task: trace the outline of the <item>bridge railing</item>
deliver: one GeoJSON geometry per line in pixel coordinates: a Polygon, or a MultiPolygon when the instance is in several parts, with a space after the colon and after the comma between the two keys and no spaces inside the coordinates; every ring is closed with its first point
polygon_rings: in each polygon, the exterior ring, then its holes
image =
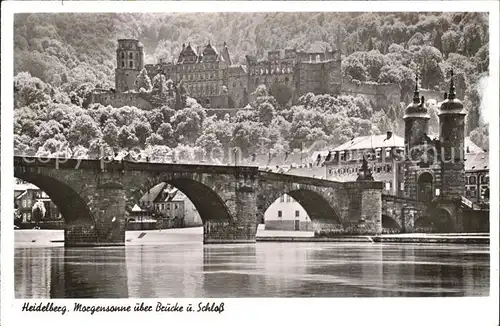
{"type": "Polygon", "coordinates": [[[115,160],[102,158],[98,159],[83,159],[56,157],[14,156],[14,167],[48,167],[58,169],[86,169],[133,170],[161,171],[200,172],[208,172],[217,174],[240,173],[245,173],[255,175],[258,173],[258,168],[251,166],[218,165],[198,164],[188,164],[166,163],[123,160],[115,160]]]}

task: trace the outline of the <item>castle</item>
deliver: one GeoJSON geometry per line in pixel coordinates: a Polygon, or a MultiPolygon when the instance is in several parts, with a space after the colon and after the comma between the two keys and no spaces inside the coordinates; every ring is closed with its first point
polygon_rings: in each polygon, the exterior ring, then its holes
{"type": "Polygon", "coordinates": [[[119,39],[116,52],[115,89],[108,90],[96,89],[91,95],[87,103],[98,103],[120,107],[126,105],[147,109],[166,104],[176,107],[174,90],[178,85],[184,95],[196,99],[203,107],[213,109],[243,108],[255,98],[253,94],[259,85],[265,85],[273,96],[280,91],[286,101],[295,103],[299,97],[308,93],[338,95],[365,95],[376,109],[399,103],[401,94],[399,86],[394,84],[384,84],[343,81],[341,74],[341,53],[330,48],[311,47],[307,52],[290,49],[268,51],[267,59],[259,60],[255,56],[246,55],[246,65],[233,63],[226,43],[223,44],[220,50],[209,42],[202,48],[184,44],[176,62],[160,62],[156,64],[144,64],[144,53],[142,44],[137,39],[119,39]],[[144,67],[151,81],[158,76],[162,76],[174,86],[159,89],[154,87],[152,91],[138,92],[137,78],[144,67]]]}

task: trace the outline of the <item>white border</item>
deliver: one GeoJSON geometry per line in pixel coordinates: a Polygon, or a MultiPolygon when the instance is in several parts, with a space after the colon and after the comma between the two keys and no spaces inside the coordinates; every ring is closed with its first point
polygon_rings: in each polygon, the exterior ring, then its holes
{"type": "MultiPolygon", "coordinates": [[[[1,192],[2,196],[1,265],[1,310],[2,324],[8,326],[12,325],[37,324],[65,325],[69,322],[76,325],[87,325],[91,322],[114,323],[120,322],[166,324],[197,323],[222,325],[268,323],[308,323],[390,325],[498,325],[498,229],[499,173],[498,169],[499,155],[498,77],[499,39],[499,3],[495,1],[438,1],[324,2],[235,2],[231,1],[213,2],[162,2],[130,1],[122,2],[110,1],[102,2],[70,1],[60,2],[4,1],[2,5],[2,51],[1,69],[2,101],[1,192]],[[20,307],[24,300],[13,300],[14,294],[12,201],[13,155],[13,110],[13,14],[18,12],[180,12],[313,11],[433,11],[490,11],[490,80],[488,84],[489,100],[488,106],[491,110],[490,133],[490,178],[492,194],[491,217],[491,274],[490,298],[441,298],[431,299],[389,298],[365,299],[224,299],[226,310],[223,314],[151,314],[139,313],[119,314],[103,313],[94,315],[70,313],[64,316],[45,313],[20,313],[20,307]]],[[[132,304],[139,300],[81,300],[89,303],[126,302],[132,304]]],[[[49,300],[70,306],[76,300],[49,300]]],[[[198,302],[198,300],[183,300],[178,302],[198,302]]],[[[154,305],[157,300],[146,300],[154,305]]]]}

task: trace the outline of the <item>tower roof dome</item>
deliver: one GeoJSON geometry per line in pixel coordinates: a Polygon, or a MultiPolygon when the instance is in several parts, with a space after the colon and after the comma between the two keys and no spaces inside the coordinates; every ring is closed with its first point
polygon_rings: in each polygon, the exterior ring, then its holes
{"type": "Polygon", "coordinates": [[[428,111],[425,105],[425,100],[423,96],[419,98],[418,81],[418,75],[416,78],[416,82],[414,94],[412,103],[409,104],[406,108],[405,113],[403,119],[414,118],[430,119],[430,114],[429,116],[428,111]]]}
{"type": "Polygon", "coordinates": [[[463,103],[458,99],[457,100],[456,95],[455,88],[453,78],[454,74],[452,69],[451,71],[451,76],[449,93],[444,93],[444,101],[439,104],[440,109],[438,115],[451,114],[462,115],[467,114],[463,107],[463,103]]]}

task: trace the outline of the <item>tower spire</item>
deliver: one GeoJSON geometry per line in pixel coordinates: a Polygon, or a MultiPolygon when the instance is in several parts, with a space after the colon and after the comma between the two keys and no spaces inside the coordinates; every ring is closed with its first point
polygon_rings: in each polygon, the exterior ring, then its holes
{"type": "Polygon", "coordinates": [[[453,69],[451,69],[450,86],[448,97],[449,100],[451,100],[455,99],[456,96],[454,83],[453,78],[454,76],[453,69]]]}
{"type": "Polygon", "coordinates": [[[418,72],[417,72],[415,80],[416,81],[414,94],[413,98],[413,102],[416,104],[418,104],[420,102],[418,86],[418,72]]]}

